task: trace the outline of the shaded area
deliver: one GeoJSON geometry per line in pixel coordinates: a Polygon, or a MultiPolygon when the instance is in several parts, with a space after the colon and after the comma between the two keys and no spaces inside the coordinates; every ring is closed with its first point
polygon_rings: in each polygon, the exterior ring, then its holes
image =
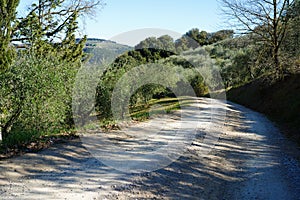
{"type": "MultiPolygon", "coordinates": [[[[214,116],[220,123],[214,123],[214,128],[199,128],[191,145],[187,146],[180,158],[163,168],[155,171],[137,174],[122,173],[104,165],[98,160],[92,157],[79,140],[75,140],[69,143],[57,145],[49,149],[36,154],[31,153],[21,157],[0,161],[0,192],[1,198],[8,199],[128,199],[297,199],[300,192],[300,169],[298,164],[289,153],[289,149],[299,155],[299,151],[290,144],[266,118],[259,114],[234,104],[229,103],[226,108],[227,117],[225,127],[221,124],[222,115],[214,116]],[[209,135],[209,131],[220,131],[218,142],[212,144],[204,142],[205,136],[209,135]],[[212,149],[208,154],[204,149],[212,149]],[[290,148],[286,148],[288,144],[290,148]]],[[[207,108],[202,103],[202,113],[209,113],[211,108],[207,108]]],[[[115,138],[116,143],[125,138],[115,138]]],[[[201,116],[209,121],[209,115],[201,116]]],[[[133,142],[130,137],[123,141],[133,142]]]]}
{"type": "Polygon", "coordinates": [[[275,81],[268,77],[263,77],[240,87],[231,89],[227,94],[228,99],[235,102],[248,107],[257,111],[265,114],[272,120],[279,124],[282,132],[296,141],[297,141],[300,146],[300,122],[299,124],[300,118],[300,74],[292,74],[285,77],[284,80],[275,81]]]}
{"type": "Polygon", "coordinates": [[[105,193],[106,191],[111,189],[112,184],[116,183],[120,184],[126,182],[122,174],[115,170],[104,165],[94,158],[90,156],[89,152],[83,147],[81,141],[79,139],[68,142],[68,144],[60,144],[38,153],[30,153],[18,158],[1,161],[0,186],[0,191],[1,197],[4,197],[16,199],[69,199],[90,199],[98,197],[105,193]]]}

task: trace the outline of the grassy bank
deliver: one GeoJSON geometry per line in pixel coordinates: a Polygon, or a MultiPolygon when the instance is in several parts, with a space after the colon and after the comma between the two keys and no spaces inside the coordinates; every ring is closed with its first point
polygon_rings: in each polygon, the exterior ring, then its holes
{"type": "Polygon", "coordinates": [[[255,110],[264,114],[273,121],[278,124],[282,132],[295,141],[300,144],[300,95],[300,74],[291,74],[293,75],[286,76],[283,80],[275,82],[271,81],[268,77],[264,77],[247,84],[243,86],[237,88],[233,88],[227,92],[227,96],[228,100],[238,103],[247,107],[255,110]]]}

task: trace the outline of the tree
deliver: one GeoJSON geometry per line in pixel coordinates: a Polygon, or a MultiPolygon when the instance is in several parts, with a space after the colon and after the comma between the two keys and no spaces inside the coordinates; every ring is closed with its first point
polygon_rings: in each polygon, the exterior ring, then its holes
{"type": "Polygon", "coordinates": [[[15,19],[16,15],[16,9],[19,3],[19,0],[9,0],[11,1],[5,0],[0,0],[0,70],[2,70],[8,67],[11,63],[13,59],[14,55],[14,50],[10,47],[10,43],[12,35],[13,27],[13,23],[15,19]]]}
{"type": "Polygon", "coordinates": [[[149,37],[145,39],[135,46],[135,49],[161,49],[162,46],[161,41],[160,41],[155,37],[149,37]]]}
{"type": "Polygon", "coordinates": [[[205,31],[201,31],[198,36],[200,46],[201,45],[207,45],[208,43],[208,41],[209,33],[205,31]]]}
{"type": "Polygon", "coordinates": [[[175,52],[175,47],[174,40],[171,36],[167,35],[162,35],[164,36],[161,36],[156,40],[160,41],[162,50],[173,52],[175,52]]]}
{"type": "Polygon", "coordinates": [[[284,42],[283,47],[284,52],[288,54],[288,60],[295,60],[290,58],[292,57],[296,57],[300,55],[300,9],[300,0],[295,0],[293,5],[291,5],[287,12],[289,12],[288,13],[290,17],[289,25],[286,38],[284,42]]]}
{"type": "Polygon", "coordinates": [[[177,51],[179,52],[187,50],[191,48],[194,49],[198,48],[198,47],[207,45],[215,43],[228,38],[232,38],[233,36],[233,30],[221,30],[213,33],[209,33],[205,31],[201,31],[200,32],[198,28],[193,28],[187,32],[180,38],[175,41],[175,46],[177,51]]]}
{"type": "Polygon", "coordinates": [[[189,40],[192,40],[186,36],[182,36],[182,37],[176,40],[175,43],[175,47],[177,52],[179,53],[185,51],[189,49],[189,40]]]}
{"type": "Polygon", "coordinates": [[[198,45],[202,45],[202,42],[203,38],[200,38],[200,33],[198,28],[194,28],[190,30],[189,30],[185,35],[194,40],[195,41],[197,42],[193,44],[194,43],[190,43],[189,46],[193,48],[196,48],[200,46],[198,45]]]}
{"type": "Polygon", "coordinates": [[[207,36],[206,37],[207,39],[206,44],[212,44],[229,38],[233,38],[234,31],[232,30],[221,30],[210,34],[207,36]]]}
{"type": "Polygon", "coordinates": [[[152,49],[168,51],[173,52],[175,51],[175,46],[174,41],[172,37],[168,35],[163,35],[157,38],[155,37],[149,37],[145,39],[135,46],[135,49],[152,49]]]}
{"type": "Polygon", "coordinates": [[[102,1],[96,0],[89,1],[81,0],[75,0],[71,1],[67,0],[39,0],[31,5],[29,13],[25,17],[20,17],[17,21],[17,25],[14,30],[14,36],[11,41],[20,41],[30,46],[30,49],[36,53],[41,55],[55,51],[65,51],[62,54],[62,59],[65,60],[75,61],[73,58],[81,58],[82,50],[86,37],[81,41],[76,41],[74,32],[78,29],[78,17],[85,15],[91,15],[97,6],[101,5],[102,1]]]}
{"type": "Polygon", "coordinates": [[[95,10],[96,6],[102,5],[102,1],[96,0],[84,1],[86,0],[71,0],[73,1],[65,0],[38,0],[38,2],[32,4],[30,8],[30,12],[24,17],[20,17],[18,20],[19,25],[15,28],[15,36],[12,41],[17,41],[28,42],[32,44],[36,41],[42,39],[46,41],[55,42],[62,41],[66,33],[66,29],[68,25],[74,21],[74,17],[77,16],[92,15],[95,10]]]}
{"type": "Polygon", "coordinates": [[[288,26],[289,17],[286,12],[289,7],[293,4],[293,1],[287,0],[255,0],[257,1],[249,0],[221,0],[222,5],[224,14],[230,17],[230,21],[237,26],[237,30],[244,32],[250,32],[258,35],[263,42],[271,48],[272,52],[272,59],[274,64],[275,70],[279,73],[280,77],[284,71],[280,61],[280,48],[284,40],[288,26]]]}
{"type": "Polygon", "coordinates": [[[13,0],[12,1],[0,0],[0,27],[0,60],[1,68],[6,68],[0,75],[0,135],[2,130],[4,140],[16,129],[42,132],[48,131],[50,127],[55,129],[64,125],[69,125],[71,113],[71,96],[74,79],[83,57],[83,50],[85,38],[78,42],[75,37],[75,32],[78,28],[77,20],[81,15],[91,14],[94,10],[102,1],[90,0],[92,1],[80,0],[39,0],[31,6],[28,14],[24,17],[16,19],[16,8],[19,1],[13,0]],[[18,54],[18,60],[14,61],[12,58],[13,51],[10,47],[12,41],[19,41],[28,44],[29,49],[18,54]]]}
{"type": "MultiPolygon", "coordinates": [[[[12,0],[8,1],[4,0],[0,0],[0,72],[2,75],[2,69],[3,71],[8,68],[13,61],[15,53],[13,49],[10,46],[10,42],[12,34],[12,25],[15,19],[16,15],[16,9],[19,3],[19,0],[12,0]]],[[[4,117],[1,105],[0,108],[0,142],[2,139],[2,135],[1,122],[3,117],[4,117]]],[[[0,87],[2,87],[2,83],[0,79],[0,87]]]]}

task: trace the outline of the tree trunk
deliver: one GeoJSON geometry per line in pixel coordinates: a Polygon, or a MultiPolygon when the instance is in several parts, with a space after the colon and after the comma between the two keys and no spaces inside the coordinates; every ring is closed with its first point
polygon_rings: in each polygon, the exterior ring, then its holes
{"type": "Polygon", "coordinates": [[[2,140],[2,131],[1,122],[0,124],[0,144],[2,140]]]}
{"type": "Polygon", "coordinates": [[[278,47],[274,47],[273,55],[273,59],[275,67],[275,72],[276,70],[277,76],[280,79],[284,78],[283,77],[283,70],[280,62],[279,55],[279,47],[277,46],[278,47]]]}

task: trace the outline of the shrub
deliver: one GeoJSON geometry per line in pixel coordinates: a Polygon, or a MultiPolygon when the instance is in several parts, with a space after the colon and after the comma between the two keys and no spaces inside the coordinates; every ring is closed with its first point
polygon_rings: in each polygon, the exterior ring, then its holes
{"type": "Polygon", "coordinates": [[[54,57],[48,56],[40,57],[30,54],[27,54],[20,56],[19,61],[12,64],[12,66],[0,75],[0,94],[1,98],[0,103],[0,110],[2,114],[1,119],[1,127],[4,138],[12,134],[20,135],[18,132],[46,133],[65,128],[68,124],[65,123],[70,121],[69,116],[71,105],[71,91],[74,78],[78,67],[76,65],[66,63],[54,57]]]}

